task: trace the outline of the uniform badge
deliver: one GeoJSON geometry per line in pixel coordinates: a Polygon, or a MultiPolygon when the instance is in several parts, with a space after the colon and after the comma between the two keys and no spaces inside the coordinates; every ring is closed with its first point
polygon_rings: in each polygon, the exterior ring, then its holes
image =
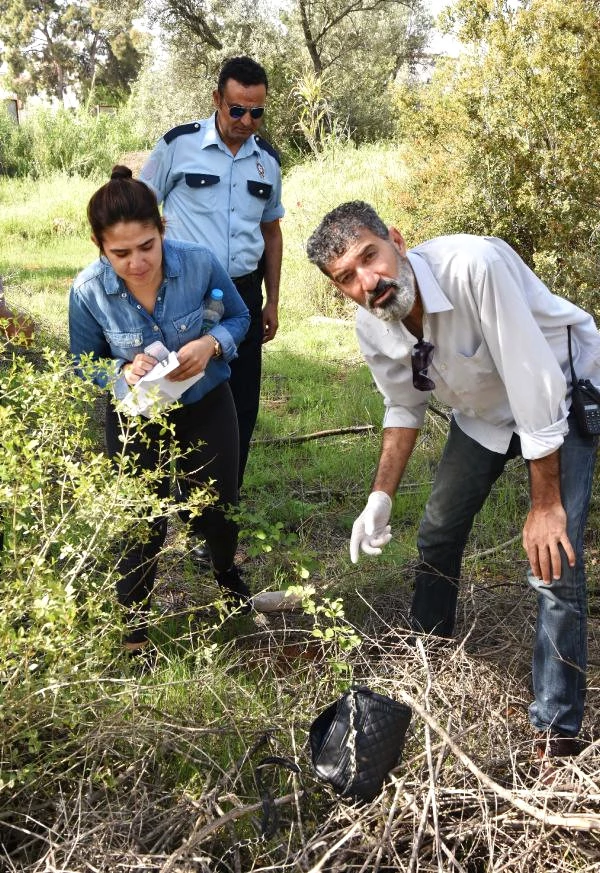
{"type": "Polygon", "coordinates": [[[258,173],[262,180],[263,177],[264,179],[265,174],[265,170],[262,164],[257,160],[257,165],[256,163],[258,173]]]}

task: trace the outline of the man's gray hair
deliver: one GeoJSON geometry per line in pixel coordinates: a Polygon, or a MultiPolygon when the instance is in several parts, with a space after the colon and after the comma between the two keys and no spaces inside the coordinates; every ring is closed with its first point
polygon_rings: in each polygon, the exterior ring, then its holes
{"type": "Polygon", "coordinates": [[[318,266],[323,272],[327,273],[327,265],[334,259],[344,254],[352,242],[356,240],[363,229],[367,229],[380,238],[387,239],[389,235],[388,228],[375,211],[368,203],[358,200],[343,203],[325,215],[310,237],[307,243],[307,254],[310,261],[318,266]]]}

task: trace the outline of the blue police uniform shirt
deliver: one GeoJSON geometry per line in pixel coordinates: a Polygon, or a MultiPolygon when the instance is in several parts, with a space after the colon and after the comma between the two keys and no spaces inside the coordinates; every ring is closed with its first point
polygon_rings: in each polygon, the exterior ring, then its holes
{"type": "Polygon", "coordinates": [[[246,334],[249,324],[248,309],[225,271],[211,251],[202,246],[184,241],[164,240],[163,245],[163,278],[153,313],[149,314],[130,292],[107,260],[101,257],[86,268],[77,276],[71,289],[69,304],[70,349],[77,362],[83,355],[91,355],[95,360],[110,359],[110,368],[100,368],[91,378],[102,388],[115,379],[114,390],[118,398],[130,391],[120,371],[123,364],[133,358],[152,342],[158,340],[171,352],[208,332],[220,342],[223,356],[209,360],[203,377],[182,394],[182,404],[194,403],[230,376],[229,362],[237,355],[237,348],[246,334]],[[220,321],[208,329],[203,323],[205,302],[214,288],[223,290],[224,313],[220,321]]]}
{"type": "Polygon", "coordinates": [[[220,138],[215,124],[216,113],[210,118],[173,128],[158,143],[142,169],[139,178],[152,189],[163,206],[163,210],[167,223],[166,234],[169,238],[193,241],[211,248],[232,279],[243,276],[255,270],[264,250],[264,242],[259,225],[283,218],[284,210],[281,201],[281,172],[276,151],[257,135],[250,136],[234,156],[220,138]]]}

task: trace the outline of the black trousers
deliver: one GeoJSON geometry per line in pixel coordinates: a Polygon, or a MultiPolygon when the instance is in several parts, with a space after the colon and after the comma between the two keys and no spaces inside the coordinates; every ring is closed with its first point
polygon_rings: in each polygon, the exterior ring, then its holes
{"type": "Polygon", "coordinates": [[[262,284],[263,272],[260,264],[254,272],[243,277],[233,279],[234,284],[249,310],[251,319],[249,329],[244,339],[238,348],[238,356],[230,364],[231,371],[230,384],[237,413],[239,429],[239,466],[238,485],[241,489],[248,456],[250,443],[258,414],[260,395],[263,329],[262,318],[262,284]]]}
{"type": "MultiPolygon", "coordinates": [[[[179,447],[187,454],[178,461],[178,475],[183,478],[187,490],[204,485],[211,479],[219,496],[217,503],[204,509],[200,516],[189,521],[193,532],[206,540],[214,570],[218,572],[227,570],[233,565],[238,539],[238,526],[225,516],[225,507],[238,503],[238,432],[235,408],[229,385],[223,382],[199,401],[173,410],[169,415],[179,447]]],[[[144,613],[148,611],[156,574],[159,554],[166,536],[167,522],[165,518],[154,520],[148,541],[142,544],[123,544],[117,568],[120,576],[116,586],[119,603],[132,610],[126,618],[130,631],[125,639],[129,642],[140,642],[146,639],[147,629],[144,613]]],[[[144,439],[127,440],[126,453],[139,455],[136,463],[139,468],[153,470],[159,465],[159,441],[168,442],[170,435],[161,431],[158,425],[150,423],[144,429],[144,439]]],[[[108,454],[113,457],[124,452],[119,418],[110,400],[107,406],[105,434],[108,454]]],[[[168,498],[170,490],[170,477],[167,464],[164,476],[157,480],[156,492],[160,498],[168,498]]]]}

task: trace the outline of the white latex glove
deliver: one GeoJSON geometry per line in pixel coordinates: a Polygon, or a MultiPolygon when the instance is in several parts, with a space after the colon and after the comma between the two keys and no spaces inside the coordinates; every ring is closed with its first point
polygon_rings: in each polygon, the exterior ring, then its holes
{"type": "Polygon", "coordinates": [[[370,494],[365,508],[353,525],[350,543],[350,555],[352,563],[358,563],[360,550],[370,555],[380,555],[383,547],[392,539],[391,528],[389,522],[392,506],[392,501],[388,494],[382,491],[375,491],[370,494]]]}

